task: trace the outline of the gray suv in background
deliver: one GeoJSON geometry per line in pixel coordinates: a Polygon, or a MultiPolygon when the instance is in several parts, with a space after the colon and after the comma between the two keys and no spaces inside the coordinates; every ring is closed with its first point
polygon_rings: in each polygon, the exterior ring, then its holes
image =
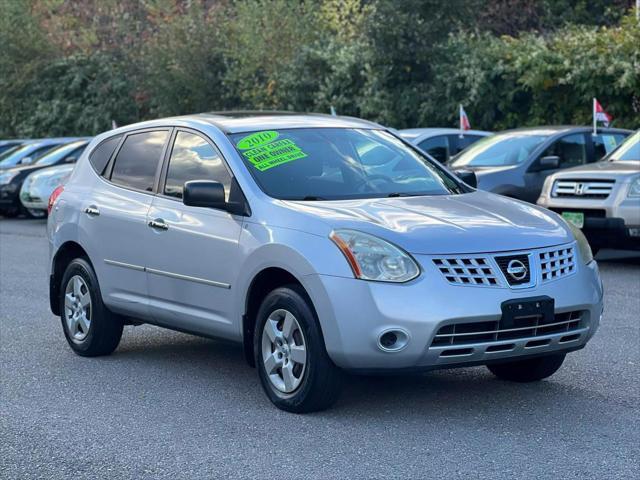
{"type": "Polygon", "coordinates": [[[521,382],[539,381],[558,371],[567,353],[584,347],[598,329],[603,307],[602,284],[588,244],[582,233],[553,212],[472,188],[428,156],[377,124],[353,118],[316,115],[226,113],[197,115],[152,121],[112,130],[93,139],[66,183],[51,194],[48,226],[51,311],[60,316],[67,342],[79,356],[107,355],[117,348],[125,324],[146,323],[241,343],[249,363],[256,366],[263,389],[277,407],[297,413],[327,408],[339,395],[342,370],[371,373],[485,365],[499,378],[521,382]]]}
{"type": "Polygon", "coordinates": [[[546,178],[557,171],[590,163],[597,161],[616,148],[632,131],[609,128],[600,128],[596,136],[592,136],[592,129],[585,127],[558,126],[556,127],[535,127],[504,131],[476,142],[455,158],[451,164],[451,168],[472,170],[476,174],[478,188],[495,193],[535,203],[539,196],[546,178]]]}

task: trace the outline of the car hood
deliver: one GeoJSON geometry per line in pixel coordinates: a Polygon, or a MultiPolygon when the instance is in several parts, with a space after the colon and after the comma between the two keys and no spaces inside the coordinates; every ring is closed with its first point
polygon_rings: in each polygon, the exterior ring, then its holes
{"type": "Polygon", "coordinates": [[[471,193],[458,195],[310,202],[285,202],[289,208],[318,217],[333,229],[348,228],[365,232],[381,237],[414,254],[472,253],[521,250],[551,246],[573,241],[573,237],[564,223],[557,215],[539,207],[485,192],[477,191],[471,193]]]}
{"type": "Polygon", "coordinates": [[[640,173],[640,161],[599,161],[599,162],[583,165],[564,170],[556,174],[555,177],[562,177],[567,178],[578,174],[581,176],[595,174],[605,174],[609,173],[618,174],[629,174],[640,173]]]}
{"type": "Polygon", "coordinates": [[[474,172],[478,176],[484,176],[502,172],[512,170],[519,167],[519,165],[509,165],[505,166],[483,167],[470,166],[460,167],[458,169],[465,170],[470,170],[474,172]]]}

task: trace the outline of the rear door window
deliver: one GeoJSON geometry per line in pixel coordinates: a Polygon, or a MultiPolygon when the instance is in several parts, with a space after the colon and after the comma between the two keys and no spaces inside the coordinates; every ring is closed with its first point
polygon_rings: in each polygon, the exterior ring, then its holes
{"type": "Polygon", "coordinates": [[[568,135],[557,140],[541,155],[544,156],[558,156],[560,160],[559,168],[563,169],[584,164],[587,162],[586,142],[585,135],[581,133],[577,134],[568,135]]]}
{"type": "Polygon", "coordinates": [[[122,137],[122,135],[118,135],[113,137],[106,139],[95,148],[90,155],[89,160],[96,172],[101,175],[104,173],[105,168],[122,137]]]}
{"type": "Polygon", "coordinates": [[[438,136],[431,137],[422,141],[418,144],[419,148],[426,152],[441,163],[447,163],[450,154],[449,141],[446,135],[440,135],[438,136]]]}
{"type": "Polygon", "coordinates": [[[207,180],[221,182],[225,188],[225,194],[228,200],[231,184],[231,176],[225,165],[219,152],[201,136],[180,130],[176,137],[170,157],[163,194],[165,195],[181,199],[183,195],[184,183],[191,180],[207,180]]]}
{"type": "Polygon", "coordinates": [[[150,131],[128,135],[116,156],[111,175],[111,181],[116,184],[144,191],[153,191],[154,182],[157,169],[161,159],[163,151],[169,135],[169,131],[150,131]]]}

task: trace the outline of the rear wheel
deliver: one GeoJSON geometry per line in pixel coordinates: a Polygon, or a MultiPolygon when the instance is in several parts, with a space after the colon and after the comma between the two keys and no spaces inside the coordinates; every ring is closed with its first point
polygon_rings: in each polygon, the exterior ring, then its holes
{"type": "Polygon", "coordinates": [[[120,317],[111,313],[103,304],[96,275],[90,263],[83,258],[78,258],[70,262],[63,276],[61,288],[60,303],[61,319],[65,336],[73,351],[82,356],[96,356],[110,354],[117,348],[123,331],[123,323],[120,317]]]}
{"type": "Polygon", "coordinates": [[[321,332],[310,302],[302,289],[297,284],[277,289],[267,295],[259,309],[254,337],[254,355],[262,386],[269,399],[280,409],[296,413],[303,413],[321,410],[329,407],[337,400],[341,385],[341,372],[328,357],[321,332]]]}
{"type": "Polygon", "coordinates": [[[488,364],[487,368],[500,379],[517,382],[529,382],[538,381],[553,375],[561,366],[565,358],[565,354],[556,354],[504,363],[488,364]]]}

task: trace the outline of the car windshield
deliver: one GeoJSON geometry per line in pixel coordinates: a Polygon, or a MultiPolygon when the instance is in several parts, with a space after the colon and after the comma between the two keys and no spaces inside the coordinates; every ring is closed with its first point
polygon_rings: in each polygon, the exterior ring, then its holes
{"type": "Polygon", "coordinates": [[[523,132],[507,132],[483,138],[470,146],[458,156],[452,164],[452,167],[456,168],[468,166],[471,167],[487,167],[510,166],[521,164],[526,161],[533,150],[549,137],[545,135],[540,135],[523,132]]]}
{"type": "Polygon", "coordinates": [[[611,161],[640,161],[640,130],[631,136],[609,155],[607,159],[611,161]]]}
{"type": "Polygon", "coordinates": [[[40,157],[36,164],[42,166],[55,164],[86,143],[87,142],[82,141],[78,141],[57,147],[40,157]]]}
{"type": "Polygon", "coordinates": [[[431,195],[445,195],[464,192],[462,187],[428,159],[389,133],[381,130],[329,128],[304,128],[261,131],[251,133],[231,134],[230,138],[253,177],[264,192],[271,197],[286,200],[334,200],[385,197],[431,195]]]}
{"type": "Polygon", "coordinates": [[[10,156],[15,152],[22,147],[24,147],[21,145],[15,145],[10,147],[6,150],[0,154],[0,165],[2,161],[10,156]]]}

